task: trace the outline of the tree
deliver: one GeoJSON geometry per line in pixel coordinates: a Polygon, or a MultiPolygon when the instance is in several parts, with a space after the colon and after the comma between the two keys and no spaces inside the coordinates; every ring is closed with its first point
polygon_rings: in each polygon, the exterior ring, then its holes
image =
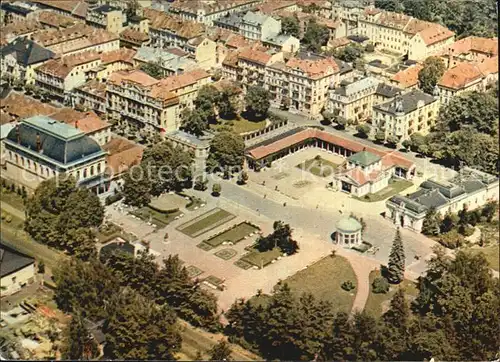
{"type": "Polygon", "coordinates": [[[145,63],[141,65],[139,69],[146,73],[150,76],[154,78],[159,79],[163,78],[165,76],[165,72],[164,70],[159,64],[155,63],[145,63]]]}
{"type": "Polygon", "coordinates": [[[385,140],[385,132],[383,131],[377,131],[375,134],[375,141],[378,143],[383,143],[385,140]]]}
{"type": "Polygon", "coordinates": [[[141,207],[147,205],[151,202],[151,182],[147,176],[144,167],[141,165],[134,165],[129,170],[122,178],[123,180],[122,192],[125,204],[137,207],[141,207]]]}
{"type": "Polygon", "coordinates": [[[27,201],[25,226],[26,230],[35,240],[66,251],[85,260],[95,255],[94,229],[101,225],[104,217],[104,209],[97,196],[87,189],[81,188],[76,188],[76,181],[73,177],[62,174],[57,178],[50,179],[43,182],[37,187],[33,196],[27,201]]]}
{"type": "Polygon", "coordinates": [[[357,131],[361,138],[367,138],[371,131],[371,126],[365,123],[363,123],[357,126],[357,131]]]}
{"type": "Polygon", "coordinates": [[[217,331],[220,326],[218,319],[217,306],[216,298],[213,294],[201,289],[199,285],[194,283],[189,276],[187,270],[181,263],[177,255],[173,256],[171,255],[163,261],[164,265],[156,275],[154,286],[157,302],[162,305],[165,304],[171,307],[177,312],[179,316],[186,320],[194,326],[201,327],[213,331],[217,331]]]}
{"type": "Polygon", "coordinates": [[[324,121],[328,123],[332,123],[336,116],[337,115],[333,112],[331,112],[326,110],[322,112],[322,114],[324,121]]]}
{"type": "Polygon", "coordinates": [[[341,116],[337,116],[335,119],[335,123],[336,122],[339,129],[344,130],[349,123],[347,119],[341,116]]]}
{"type": "Polygon", "coordinates": [[[217,343],[217,344],[213,346],[209,352],[210,356],[210,361],[229,361],[230,356],[232,352],[230,347],[228,343],[226,341],[222,340],[217,343]]]}
{"type": "Polygon", "coordinates": [[[175,147],[168,141],[163,141],[152,146],[144,151],[143,157],[141,164],[146,171],[151,184],[151,195],[157,196],[166,191],[175,190],[180,190],[191,182],[192,172],[191,166],[193,162],[193,156],[191,152],[187,152],[179,147],[175,147]]]}
{"type": "Polygon", "coordinates": [[[328,28],[324,25],[318,24],[313,17],[308,23],[303,37],[302,42],[308,50],[318,53],[321,51],[322,47],[326,45],[328,41],[329,37],[329,32],[328,28]]]}
{"type": "Polygon", "coordinates": [[[219,91],[214,86],[210,85],[206,85],[201,87],[195,100],[194,105],[197,112],[199,112],[200,117],[207,122],[215,122],[215,106],[219,103],[220,95],[219,91]]]}
{"type": "Polygon", "coordinates": [[[445,233],[449,232],[455,228],[458,225],[459,219],[457,215],[452,213],[449,210],[445,215],[441,222],[440,227],[440,231],[441,233],[445,233]]]}
{"type": "Polygon", "coordinates": [[[386,139],[387,144],[392,147],[395,148],[399,142],[399,138],[398,137],[393,135],[388,135],[386,139]]]}
{"type": "Polygon", "coordinates": [[[353,63],[359,59],[363,57],[364,52],[364,48],[360,45],[356,43],[352,43],[344,47],[335,53],[335,57],[349,63],[353,63]]]}
{"type": "Polygon", "coordinates": [[[427,212],[423,221],[421,232],[425,235],[432,235],[434,236],[439,235],[440,231],[440,227],[441,219],[439,215],[437,212],[435,207],[431,207],[427,212]]]}
{"type": "Polygon", "coordinates": [[[297,17],[293,16],[289,16],[281,19],[281,25],[282,33],[288,35],[295,36],[293,37],[299,38],[300,30],[300,25],[298,20],[297,17]]]}
{"type": "Polygon", "coordinates": [[[382,316],[382,328],[383,338],[381,339],[382,349],[384,354],[382,359],[395,360],[399,360],[406,359],[405,353],[408,352],[410,320],[410,310],[406,300],[404,290],[400,288],[396,292],[391,301],[389,310],[382,316]]]}
{"type": "Polygon", "coordinates": [[[268,110],[270,106],[270,96],[269,92],[265,89],[261,87],[257,86],[249,86],[245,98],[246,109],[248,113],[250,118],[258,120],[263,119],[267,116],[268,110]]]}
{"type": "Polygon", "coordinates": [[[389,282],[394,284],[398,284],[404,279],[405,263],[405,257],[402,239],[399,228],[398,228],[395,236],[389,257],[389,261],[387,271],[387,275],[389,282]]]}
{"type": "Polygon", "coordinates": [[[195,179],[194,188],[196,190],[203,191],[207,189],[208,180],[203,176],[205,175],[200,175],[195,179]]]}
{"type": "Polygon", "coordinates": [[[247,172],[242,170],[238,177],[238,183],[241,185],[243,185],[247,183],[249,177],[247,172]]]}
{"type": "Polygon", "coordinates": [[[218,111],[221,118],[228,119],[233,119],[236,115],[237,110],[236,105],[236,101],[235,99],[237,94],[237,90],[233,88],[224,88],[220,93],[217,104],[218,111]]]}
{"type": "Polygon", "coordinates": [[[106,307],[109,302],[111,297],[118,292],[118,282],[112,273],[103,264],[96,260],[91,260],[87,262],[80,261],[76,259],[71,259],[63,261],[54,272],[54,278],[56,285],[55,300],[61,310],[68,313],[80,313],[82,317],[97,320],[105,317],[107,312],[106,307]]]}
{"type": "Polygon", "coordinates": [[[426,140],[425,136],[424,136],[419,133],[412,133],[410,137],[410,148],[415,152],[419,152],[422,146],[426,144],[426,140]]]}
{"type": "Polygon", "coordinates": [[[406,151],[410,150],[412,146],[412,143],[410,139],[407,139],[402,142],[402,146],[404,147],[406,151]]]}
{"type": "Polygon", "coordinates": [[[446,69],[445,65],[442,59],[438,57],[432,56],[426,59],[423,64],[423,68],[419,71],[418,75],[419,85],[420,89],[426,93],[433,95],[434,89],[444,73],[446,69]]]}
{"type": "Polygon", "coordinates": [[[285,253],[291,255],[297,252],[299,249],[298,243],[292,239],[292,230],[289,224],[285,224],[281,221],[275,221],[273,225],[274,232],[269,235],[265,237],[260,237],[257,241],[257,245],[260,251],[266,251],[271,250],[278,247],[285,253]]]}
{"type": "Polygon", "coordinates": [[[481,211],[481,215],[485,218],[487,222],[491,222],[496,214],[498,209],[498,203],[495,201],[491,201],[484,205],[481,211]]]}
{"type": "Polygon", "coordinates": [[[221,187],[220,183],[215,183],[214,185],[213,183],[212,190],[212,195],[215,196],[220,196],[221,191],[221,187]]]}
{"type": "Polygon", "coordinates": [[[203,135],[208,128],[208,124],[207,120],[202,118],[201,112],[197,109],[191,110],[186,108],[183,112],[182,117],[183,121],[182,122],[181,130],[194,135],[198,137],[203,135]]]}
{"type": "Polygon", "coordinates": [[[222,131],[215,135],[210,144],[210,149],[207,163],[211,165],[215,168],[216,167],[223,169],[242,166],[244,161],[244,155],[245,145],[241,136],[229,131],[222,131]]]}
{"type": "Polygon", "coordinates": [[[496,137],[498,130],[499,121],[498,116],[497,99],[490,93],[473,91],[453,97],[448,104],[444,105],[440,111],[436,126],[441,132],[454,132],[470,128],[484,134],[496,137]]]}
{"type": "Polygon", "coordinates": [[[181,346],[181,337],[179,333],[175,314],[172,309],[164,305],[159,306],[130,289],[123,289],[113,301],[113,306],[103,328],[106,338],[104,353],[106,358],[115,359],[160,360],[175,360],[175,353],[179,351],[181,346]]]}
{"type": "Polygon", "coordinates": [[[83,319],[79,314],[74,314],[64,332],[64,338],[62,352],[62,358],[66,360],[88,360],[95,359],[99,354],[98,346],[97,343],[85,325],[83,319]]]}

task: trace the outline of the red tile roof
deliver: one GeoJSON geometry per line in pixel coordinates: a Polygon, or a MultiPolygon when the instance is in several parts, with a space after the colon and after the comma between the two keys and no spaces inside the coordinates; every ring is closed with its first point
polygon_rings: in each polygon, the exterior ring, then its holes
{"type": "Polygon", "coordinates": [[[375,170],[369,173],[364,172],[364,171],[357,167],[356,167],[349,170],[342,174],[342,175],[347,177],[356,182],[358,186],[361,186],[369,182],[373,182],[377,180],[382,173],[382,171],[380,170],[375,170]]]}
{"type": "Polygon", "coordinates": [[[445,71],[445,72],[439,81],[437,85],[444,87],[458,90],[464,88],[468,84],[476,80],[481,79],[483,75],[481,71],[477,65],[472,63],[461,62],[454,67],[445,71]]]}
{"type": "Polygon", "coordinates": [[[417,84],[418,82],[418,74],[423,67],[422,65],[418,64],[401,71],[397,73],[392,77],[392,81],[397,82],[401,87],[406,88],[411,87],[417,84]]]}
{"type": "Polygon", "coordinates": [[[112,73],[108,81],[108,82],[116,84],[121,84],[123,81],[136,83],[143,86],[151,86],[159,82],[159,80],[154,78],[150,76],[146,73],[142,71],[138,70],[133,70],[129,71],[120,71],[112,73]]]}
{"type": "Polygon", "coordinates": [[[265,146],[261,146],[251,150],[247,153],[253,158],[257,160],[261,159],[306,140],[314,138],[342,147],[356,153],[364,150],[376,154],[382,158],[382,164],[387,167],[394,165],[408,169],[414,166],[413,162],[405,158],[398,151],[384,151],[376,148],[368,147],[361,143],[343,138],[334,134],[311,128],[309,128],[285,138],[284,138],[265,146]]]}
{"type": "Polygon", "coordinates": [[[340,71],[338,65],[332,57],[323,58],[318,60],[302,59],[296,57],[292,57],[285,65],[289,68],[293,68],[302,70],[305,73],[311,78],[318,79],[330,74],[334,74],[340,71]]]}
{"type": "Polygon", "coordinates": [[[185,87],[189,85],[194,84],[201,80],[205,78],[211,78],[210,74],[204,70],[200,69],[194,69],[194,70],[182,73],[183,74],[170,76],[161,80],[160,83],[163,87],[169,91],[171,91],[185,87]]]}
{"type": "Polygon", "coordinates": [[[113,137],[109,142],[102,146],[103,149],[108,152],[107,161],[107,173],[112,176],[117,176],[127,171],[131,167],[140,163],[145,148],[135,143],[120,137],[113,137]]]}
{"type": "Polygon", "coordinates": [[[106,65],[107,64],[113,63],[121,61],[122,62],[129,63],[133,64],[133,59],[136,53],[136,50],[132,49],[124,48],[120,48],[120,49],[107,52],[101,54],[101,59],[102,63],[106,65]]]}
{"type": "Polygon", "coordinates": [[[253,49],[251,48],[245,48],[240,51],[238,55],[238,58],[247,61],[260,64],[262,65],[266,65],[269,61],[271,59],[271,55],[268,54],[262,51],[253,49]]]}
{"type": "Polygon", "coordinates": [[[471,52],[471,51],[484,53],[491,56],[498,55],[498,38],[485,38],[479,37],[472,36],[456,41],[449,49],[455,54],[462,54],[471,52]]]}

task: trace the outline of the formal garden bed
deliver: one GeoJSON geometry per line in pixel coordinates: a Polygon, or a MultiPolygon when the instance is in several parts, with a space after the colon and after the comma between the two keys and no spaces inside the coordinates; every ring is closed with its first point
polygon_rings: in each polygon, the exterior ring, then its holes
{"type": "Polygon", "coordinates": [[[168,213],[161,212],[150,207],[150,206],[147,206],[131,211],[131,214],[141,219],[146,222],[149,222],[153,224],[158,228],[163,228],[180,216],[182,214],[179,210],[168,213]]]}
{"type": "Polygon", "coordinates": [[[310,172],[316,176],[321,177],[327,177],[331,175],[339,166],[338,164],[334,163],[323,158],[318,154],[315,158],[307,160],[295,166],[304,171],[310,172]]]}
{"type": "Polygon", "coordinates": [[[191,278],[195,278],[200,275],[203,274],[203,271],[197,267],[193,265],[186,267],[186,271],[187,271],[189,277],[191,278]]]}
{"type": "Polygon", "coordinates": [[[262,268],[278,260],[282,257],[282,252],[280,248],[275,248],[271,250],[262,252],[254,247],[252,247],[248,253],[243,256],[240,260],[249,264],[253,267],[262,268]]]}
{"type": "Polygon", "coordinates": [[[356,289],[349,291],[343,289],[342,284],[351,282],[354,286],[356,282],[356,276],[352,267],[347,259],[341,256],[336,255],[334,256],[327,256],[304,269],[284,280],[289,286],[294,294],[299,297],[304,293],[311,293],[317,298],[332,302],[334,310],[350,313],[356,294],[356,289]]]}
{"type": "Polygon", "coordinates": [[[192,238],[194,238],[207,232],[237,217],[225,210],[219,208],[215,208],[177,227],[177,231],[178,230],[183,233],[192,238]]]}
{"type": "Polygon", "coordinates": [[[369,276],[370,286],[370,291],[364,310],[367,313],[377,317],[383,314],[389,307],[390,301],[396,292],[400,288],[404,288],[405,293],[408,299],[414,299],[418,294],[418,290],[415,283],[409,280],[405,279],[398,285],[389,284],[389,290],[385,293],[374,293],[373,283],[376,278],[381,278],[381,272],[378,270],[371,272],[369,276]]]}
{"type": "Polygon", "coordinates": [[[225,249],[220,250],[215,253],[216,256],[224,260],[228,260],[232,258],[237,255],[237,251],[233,249],[229,248],[225,248],[225,249]]]}
{"type": "Polygon", "coordinates": [[[162,213],[173,213],[184,207],[189,204],[190,200],[188,196],[186,200],[186,198],[180,195],[173,193],[170,193],[161,195],[157,198],[153,198],[148,206],[152,209],[162,213]]]}
{"type": "Polygon", "coordinates": [[[236,261],[235,260],[234,265],[235,265],[244,270],[247,270],[253,267],[253,265],[248,262],[241,259],[240,259],[236,261]]]}
{"type": "Polygon", "coordinates": [[[209,276],[203,280],[203,284],[207,285],[208,286],[213,289],[222,290],[220,291],[224,290],[224,280],[221,279],[212,275],[209,276]]]}
{"type": "Polygon", "coordinates": [[[246,238],[254,235],[254,233],[259,232],[260,228],[248,222],[242,222],[213,236],[208,239],[203,241],[204,243],[209,245],[214,248],[222,244],[227,243],[233,245],[246,238]]]}
{"type": "Polygon", "coordinates": [[[362,241],[362,243],[358,245],[354,245],[352,248],[352,249],[357,251],[361,253],[364,253],[369,250],[372,246],[372,244],[368,242],[364,241],[362,241]]]}

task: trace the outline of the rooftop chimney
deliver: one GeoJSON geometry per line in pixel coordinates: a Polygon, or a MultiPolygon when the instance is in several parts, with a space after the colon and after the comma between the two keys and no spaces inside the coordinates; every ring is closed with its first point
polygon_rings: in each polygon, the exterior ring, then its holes
{"type": "Polygon", "coordinates": [[[20,143],[20,129],[19,125],[20,124],[16,125],[16,133],[17,143],[21,144],[20,143]]]}
{"type": "Polygon", "coordinates": [[[41,150],[41,142],[40,135],[37,131],[36,138],[36,144],[37,152],[40,152],[41,150]]]}

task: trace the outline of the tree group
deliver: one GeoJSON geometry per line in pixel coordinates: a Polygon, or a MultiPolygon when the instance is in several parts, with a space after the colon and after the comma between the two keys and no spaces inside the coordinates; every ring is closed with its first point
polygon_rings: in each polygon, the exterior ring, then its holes
{"type": "Polygon", "coordinates": [[[374,317],[365,313],[357,313],[351,318],[343,312],[334,313],[331,303],[316,299],[311,295],[304,294],[297,299],[286,284],[279,284],[271,297],[257,296],[247,301],[237,300],[226,314],[229,323],[225,331],[232,340],[260,353],[265,359],[296,360],[311,360],[316,357],[322,360],[423,360],[433,358],[437,360],[492,360],[498,352],[500,337],[497,320],[500,316],[498,305],[500,301],[500,283],[492,275],[484,255],[459,251],[454,260],[449,260],[439,248],[429,263],[429,268],[425,276],[420,279],[417,298],[411,305],[400,287],[392,298],[389,310],[380,317],[374,317]]]}
{"type": "Polygon", "coordinates": [[[260,251],[267,251],[271,250],[275,248],[280,248],[283,253],[287,253],[289,255],[296,253],[299,249],[298,243],[292,237],[292,230],[289,224],[285,224],[281,221],[276,221],[273,225],[274,232],[270,234],[264,237],[264,236],[259,237],[256,243],[257,247],[260,251]]]}
{"type": "Polygon", "coordinates": [[[426,93],[433,94],[435,88],[444,73],[446,69],[445,65],[442,59],[435,56],[431,56],[426,59],[423,64],[423,68],[419,71],[418,75],[419,85],[420,89],[426,93]]]}
{"type": "Polygon", "coordinates": [[[77,188],[76,181],[73,177],[62,174],[58,177],[43,181],[37,188],[34,194],[26,203],[26,213],[25,230],[37,241],[65,251],[82,259],[88,259],[95,255],[95,231],[102,223],[104,216],[104,209],[97,195],[84,188],[77,188]]]}

